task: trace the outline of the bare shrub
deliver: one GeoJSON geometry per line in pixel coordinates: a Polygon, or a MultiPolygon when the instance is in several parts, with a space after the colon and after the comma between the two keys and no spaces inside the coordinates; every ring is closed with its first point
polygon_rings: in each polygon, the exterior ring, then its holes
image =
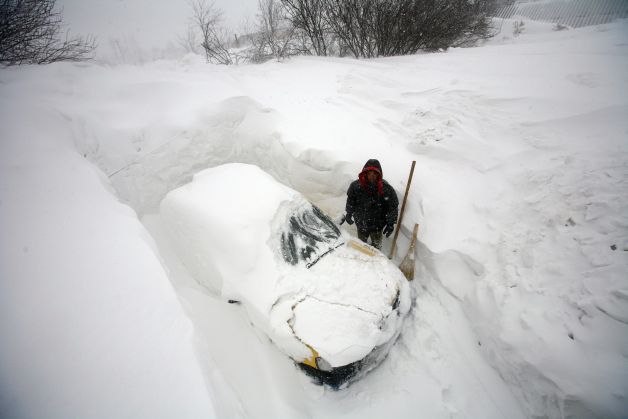
{"type": "Polygon", "coordinates": [[[340,41],[342,47],[347,48],[355,57],[369,57],[411,54],[423,49],[429,50],[444,49],[449,47],[470,45],[478,40],[492,36],[489,15],[494,9],[494,0],[395,0],[321,0],[327,24],[340,41]]]}
{"type": "MultiPolygon", "coordinates": [[[[202,45],[208,60],[225,64],[231,64],[242,60],[240,53],[230,53],[230,44],[240,49],[243,41],[251,46],[243,52],[247,61],[262,62],[275,58],[279,60],[296,54],[335,55],[351,55],[365,58],[413,54],[420,50],[438,50],[462,46],[472,46],[480,40],[494,35],[490,17],[495,8],[496,2],[509,0],[258,0],[258,14],[253,28],[234,40],[218,27],[222,14],[204,0],[192,0],[195,26],[202,32],[202,45]]],[[[192,37],[189,33],[182,43],[191,50],[192,37]]]]}
{"type": "Polygon", "coordinates": [[[303,43],[308,48],[309,52],[315,55],[322,56],[328,55],[332,35],[326,19],[322,0],[281,0],[282,3],[290,20],[296,31],[300,32],[298,36],[302,36],[306,38],[303,43]]]}
{"type": "Polygon", "coordinates": [[[295,34],[295,28],[287,17],[286,10],[280,0],[259,0],[258,5],[258,13],[255,25],[255,31],[251,38],[252,46],[249,50],[249,57],[252,62],[263,62],[273,58],[279,60],[290,56],[307,53],[307,49],[295,34]]]}
{"type": "Polygon", "coordinates": [[[43,64],[61,61],[82,61],[92,59],[97,40],[90,34],[86,37],[78,36],[70,36],[69,31],[63,32],[62,15],[60,11],[55,10],[55,0],[0,0],[0,63],[6,65],[35,64],[43,64]]]}
{"type": "Polygon", "coordinates": [[[436,2],[431,19],[424,22],[424,40],[420,48],[428,50],[445,49],[450,47],[473,46],[480,40],[486,39],[495,35],[495,31],[492,26],[490,17],[496,9],[496,0],[477,0],[473,1],[463,0],[440,0],[436,2]]]}
{"type": "Polygon", "coordinates": [[[513,34],[516,38],[517,37],[522,34],[525,30],[525,24],[522,20],[520,21],[515,21],[513,24],[513,34]]]}
{"type": "Polygon", "coordinates": [[[371,22],[373,18],[373,6],[376,0],[347,0],[342,2],[333,0],[322,0],[325,14],[325,18],[331,29],[338,37],[342,48],[346,48],[356,57],[364,57],[368,58],[376,56],[373,34],[376,29],[372,26],[371,22]]]}
{"type": "Polygon", "coordinates": [[[195,41],[194,31],[199,31],[201,46],[205,54],[207,62],[211,62],[219,64],[228,65],[234,64],[237,60],[229,51],[229,45],[230,35],[226,29],[221,26],[222,20],[222,11],[216,8],[213,2],[208,2],[205,0],[191,0],[189,4],[192,9],[192,26],[191,31],[189,30],[184,42],[190,43],[195,41]]]}
{"type": "Polygon", "coordinates": [[[198,32],[193,26],[189,26],[184,36],[179,36],[177,40],[179,45],[184,49],[187,53],[200,54],[201,42],[199,39],[198,32]]]}

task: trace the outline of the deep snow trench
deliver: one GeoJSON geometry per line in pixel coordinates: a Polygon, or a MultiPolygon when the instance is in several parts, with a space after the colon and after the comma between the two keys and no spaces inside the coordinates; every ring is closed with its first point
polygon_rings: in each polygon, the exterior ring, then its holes
{"type": "Polygon", "coordinates": [[[121,198],[132,205],[139,214],[148,214],[156,211],[161,200],[167,192],[191,180],[192,176],[202,169],[232,162],[250,163],[258,166],[281,182],[303,193],[311,200],[323,205],[328,197],[338,197],[344,193],[344,188],[352,179],[343,168],[346,164],[335,161],[323,152],[308,150],[294,157],[276,129],[276,112],[265,107],[248,97],[231,97],[217,104],[198,125],[204,128],[177,134],[152,150],[142,153],[138,160],[127,164],[110,176],[121,198]]]}
{"type": "MultiPolygon", "coordinates": [[[[433,417],[455,413],[461,403],[484,417],[518,417],[519,405],[502,384],[498,374],[482,359],[476,339],[454,293],[441,285],[448,275],[455,275],[458,281],[470,280],[481,275],[483,268],[469,256],[456,251],[446,251],[439,255],[420,245],[417,278],[413,283],[413,308],[405,323],[401,336],[384,362],[360,381],[338,392],[315,384],[264,335],[250,324],[244,309],[211,295],[192,278],[178,257],[162,227],[158,211],[158,204],[170,190],[190,181],[194,174],[205,168],[233,162],[256,164],[281,182],[300,192],[332,217],[338,219],[344,210],[346,188],[357,175],[349,169],[362,164],[338,161],[329,153],[312,149],[294,156],[275,128],[276,112],[261,105],[248,97],[233,97],[220,102],[202,123],[206,128],[184,132],[145,154],[140,159],[115,172],[110,178],[120,197],[134,207],[156,242],[163,263],[186,312],[195,326],[201,362],[205,364],[212,387],[218,391],[214,404],[220,416],[231,417],[379,417],[393,413],[404,416],[430,405],[433,410],[428,416],[433,417]]],[[[407,249],[409,230],[406,226],[399,237],[397,265],[407,249]]],[[[391,240],[386,240],[383,251],[388,252],[391,240]]],[[[355,226],[344,228],[356,236],[355,226]]],[[[401,201],[404,190],[396,189],[401,201]]],[[[221,205],[221,197],[216,196],[216,205],[221,205]]]]}

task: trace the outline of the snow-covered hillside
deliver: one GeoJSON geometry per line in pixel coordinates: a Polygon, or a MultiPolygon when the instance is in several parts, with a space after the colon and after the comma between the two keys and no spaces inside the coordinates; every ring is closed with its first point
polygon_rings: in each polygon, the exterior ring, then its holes
{"type": "MultiPolygon", "coordinates": [[[[607,25],[556,32],[548,25],[532,24],[517,38],[498,37],[483,47],[404,57],[370,60],[300,57],[281,63],[232,67],[209,66],[196,56],[135,66],[60,64],[0,69],[0,417],[427,417],[432,418],[625,417],[628,407],[628,39],[627,21],[607,25]],[[168,192],[190,181],[195,172],[229,162],[252,163],[301,193],[335,218],[342,214],[346,189],[369,157],[381,160],[384,176],[402,197],[411,160],[417,161],[396,261],[405,254],[412,225],[421,224],[413,305],[401,335],[385,361],[363,379],[338,392],[315,385],[250,322],[242,307],[215,298],[190,277],[163,229],[158,206],[168,192]]],[[[241,255],[229,255],[235,265],[241,255]]]]}

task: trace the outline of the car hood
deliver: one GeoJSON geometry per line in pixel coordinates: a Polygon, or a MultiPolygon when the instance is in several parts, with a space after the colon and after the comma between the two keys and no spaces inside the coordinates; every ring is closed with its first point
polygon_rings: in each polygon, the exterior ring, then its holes
{"type": "MultiPolygon", "coordinates": [[[[270,320],[279,341],[294,353],[299,343],[315,350],[334,367],[345,365],[362,359],[376,347],[390,340],[400,326],[403,317],[410,307],[408,284],[399,270],[381,253],[346,236],[346,243],[323,257],[309,269],[288,269],[279,277],[278,290],[281,295],[271,312],[270,320]],[[282,340],[281,334],[288,338],[282,340]]],[[[301,357],[306,358],[311,357],[311,351],[301,351],[301,357]]]]}

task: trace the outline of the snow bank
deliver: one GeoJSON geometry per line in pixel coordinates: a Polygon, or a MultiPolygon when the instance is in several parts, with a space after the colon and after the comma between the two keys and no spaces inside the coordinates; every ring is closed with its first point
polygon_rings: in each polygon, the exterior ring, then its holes
{"type": "MultiPolygon", "coordinates": [[[[28,94],[22,87],[0,83],[0,124],[3,128],[0,152],[0,334],[0,415],[6,418],[63,417],[214,417],[211,387],[201,372],[193,343],[193,326],[184,313],[155,251],[154,243],[131,209],[117,201],[107,180],[100,171],[74,150],[66,119],[45,104],[46,91],[35,89],[28,94]]],[[[2,70],[3,81],[24,72],[43,77],[54,67],[2,70]]]]}

